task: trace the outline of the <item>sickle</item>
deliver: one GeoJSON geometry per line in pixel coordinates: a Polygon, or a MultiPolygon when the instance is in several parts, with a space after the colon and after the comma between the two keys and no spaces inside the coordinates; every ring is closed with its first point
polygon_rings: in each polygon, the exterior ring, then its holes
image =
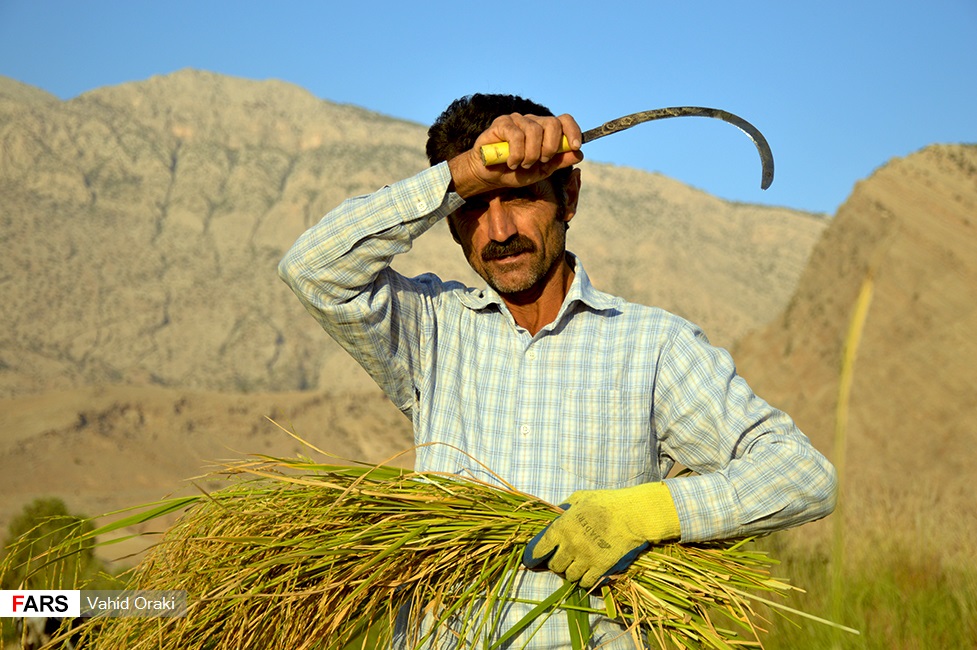
{"type": "MultiPolygon", "coordinates": [[[[721,109],[687,106],[662,108],[640,112],[615,119],[582,134],[582,142],[587,143],[604,136],[624,130],[645,122],[674,117],[696,116],[719,119],[737,127],[749,136],[759,152],[762,168],[761,188],[765,190],[772,184],[774,173],[774,165],[772,153],[766,139],[758,129],[745,120],[731,113],[721,109]]],[[[505,162],[508,157],[508,142],[500,142],[481,146],[481,154],[484,165],[492,165],[505,162]]],[[[570,151],[569,144],[565,136],[559,153],[570,151]]]]}

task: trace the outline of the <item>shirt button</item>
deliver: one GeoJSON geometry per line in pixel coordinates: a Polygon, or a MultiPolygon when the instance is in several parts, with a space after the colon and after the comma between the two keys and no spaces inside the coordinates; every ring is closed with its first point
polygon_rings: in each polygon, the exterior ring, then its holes
{"type": "Polygon", "coordinates": [[[531,427],[525,424],[520,426],[520,433],[525,436],[528,435],[531,431],[531,427]]]}
{"type": "Polygon", "coordinates": [[[530,360],[534,360],[537,358],[537,354],[535,350],[529,350],[527,354],[528,359],[530,360]]]}

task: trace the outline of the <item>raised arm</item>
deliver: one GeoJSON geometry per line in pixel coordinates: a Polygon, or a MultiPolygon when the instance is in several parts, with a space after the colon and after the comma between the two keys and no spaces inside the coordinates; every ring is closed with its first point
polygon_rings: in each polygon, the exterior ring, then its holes
{"type": "Polygon", "coordinates": [[[349,199],[323,217],[320,222],[301,235],[279,264],[279,274],[322,327],[360,363],[401,410],[408,414],[413,404],[413,374],[418,360],[417,333],[425,319],[430,317],[435,281],[410,280],[389,269],[395,255],[408,251],[414,239],[464,202],[448,189],[451,180],[447,165],[441,164],[366,196],[349,199]]]}

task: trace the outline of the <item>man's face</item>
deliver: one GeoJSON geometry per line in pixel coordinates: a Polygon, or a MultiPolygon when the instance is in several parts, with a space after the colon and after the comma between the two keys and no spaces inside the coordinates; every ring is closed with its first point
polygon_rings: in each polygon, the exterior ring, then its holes
{"type": "Polygon", "coordinates": [[[550,271],[564,259],[566,224],[575,214],[580,176],[574,171],[565,201],[561,201],[549,179],[521,188],[498,190],[469,198],[464,206],[449,217],[454,233],[473,269],[501,295],[521,294],[541,287],[551,276],[550,271]]]}

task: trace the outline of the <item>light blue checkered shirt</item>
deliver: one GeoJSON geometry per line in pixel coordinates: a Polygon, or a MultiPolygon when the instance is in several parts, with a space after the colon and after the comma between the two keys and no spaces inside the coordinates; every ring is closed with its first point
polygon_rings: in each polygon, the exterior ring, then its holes
{"type": "MultiPolygon", "coordinates": [[[[351,353],[413,424],[416,444],[444,442],[417,450],[416,470],[450,472],[492,481],[492,476],[473,457],[520,490],[557,504],[578,489],[623,487],[663,479],[676,461],[699,472],[696,476],[666,479],[678,512],[684,542],[748,535],[795,525],[827,515],[834,504],[835,472],[785,414],[769,406],[738,376],[728,352],[710,345],[698,327],[661,309],[637,305],[594,289],[580,261],[571,255],[576,276],[556,320],[533,336],[518,326],[498,295],[490,288],[470,288],[429,275],[408,279],[389,268],[393,257],[410,249],[412,240],[465,203],[449,189],[450,175],[444,163],[367,196],[348,199],[300,237],[281,263],[278,271],[323,328],[351,353]]],[[[554,617],[532,638],[530,648],[569,648],[565,619],[554,617]]],[[[526,573],[520,598],[541,600],[562,582],[550,573],[526,573]]],[[[629,637],[600,647],[634,648],[629,637]]],[[[613,627],[597,625],[598,632],[615,635],[613,627]]],[[[529,607],[514,606],[516,621],[529,607]]]]}

